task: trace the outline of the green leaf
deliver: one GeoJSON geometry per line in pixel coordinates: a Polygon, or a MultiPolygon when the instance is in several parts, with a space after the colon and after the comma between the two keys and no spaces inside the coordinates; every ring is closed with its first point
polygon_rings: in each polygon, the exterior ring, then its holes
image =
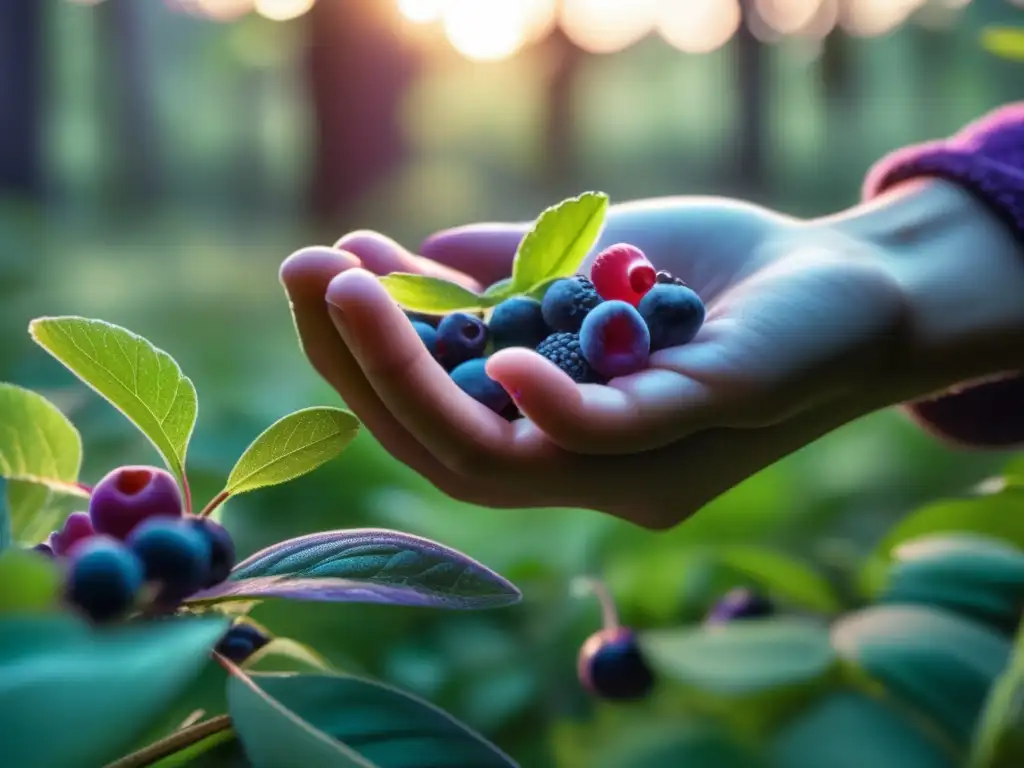
{"type": "Polygon", "coordinates": [[[1012,661],[1008,669],[1003,673],[990,690],[974,736],[970,757],[967,764],[969,768],[1018,768],[1024,764],[1024,628],[1017,635],[1012,661]]]}
{"type": "Polygon", "coordinates": [[[575,274],[600,236],[608,206],[608,196],[602,193],[588,192],[577,197],[568,199],[544,211],[537,220],[533,228],[521,241],[513,262],[512,287],[514,293],[527,293],[546,281],[575,274]]]}
{"type": "Polygon", "coordinates": [[[825,696],[776,733],[769,748],[775,768],[919,768],[954,768],[956,763],[939,744],[935,742],[899,711],[863,694],[848,690],[840,690],[825,696]]]}
{"type": "Polygon", "coordinates": [[[184,691],[207,663],[210,652],[227,627],[226,621],[206,619],[170,619],[98,632],[69,616],[31,618],[7,616],[0,620],[0,735],[4,768],[60,768],[105,765],[125,753],[184,691]]]}
{"type": "Polygon", "coordinates": [[[29,328],[32,338],[84,382],[126,415],[153,444],[174,473],[184,482],[186,453],[197,415],[198,405],[195,387],[171,356],[136,334],[103,321],[76,317],[47,317],[33,320],[29,328]]]}
{"type": "Polygon", "coordinates": [[[233,495],[287,482],[310,472],[337,456],[351,443],[358,433],[359,421],[350,411],[328,407],[312,407],[292,413],[275,422],[254,440],[241,456],[230,473],[225,489],[226,494],[233,495]]]}
{"type": "Polygon", "coordinates": [[[13,549],[0,553],[0,614],[50,612],[58,610],[62,581],[62,574],[56,563],[46,556],[28,551],[13,549]]]}
{"type": "Polygon", "coordinates": [[[444,314],[457,311],[473,311],[483,307],[480,296],[456,283],[439,278],[416,274],[400,273],[392,273],[379,279],[387,291],[398,304],[407,310],[432,314],[444,314]]]}
{"type": "Polygon", "coordinates": [[[274,638],[266,645],[258,650],[241,665],[249,671],[270,672],[309,672],[332,673],[330,665],[325,659],[308,646],[288,638],[274,638]]]}
{"type": "Polygon", "coordinates": [[[751,749],[722,727],[707,723],[656,723],[619,729],[611,743],[596,756],[597,761],[593,768],[766,768],[766,764],[752,753],[751,749]]]}
{"type": "Polygon", "coordinates": [[[8,485],[6,514],[0,522],[0,550],[21,538],[25,528],[32,526],[32,519],[42,508],[37,500],[49,498],[51,490],[86,498],[89,494],[77,485],[82,456],[81,438],[77,430],[59,409],[39,394],[10,384],[0,383],[0,476],[17,485],[8,485]],[[24,491],[24,482],[42,487],[38,490],[24,491]],[[13,500],[11,487],[15,488],[13,500]]]}
{"type": "Polygon", "coordinates": [[[228,729],[219,731],[198,741],[155,762],[148,764],[149,768],[251,768],[252,764],[247,758],[233,730],[228,729]]]}
{"type": "Polygon", "coordinates": [[[378,768],[370,762],[363,759],[354,751],[314,727],[263,691],[255,681],[243,674],[231,675],[228,684],[228,703],[236,734],[243,746],[254,768],[279,768],[286,765],[307,766],[331,766],[335,768],[378,768]]]}
{"type": "Polygon", "coordinates": [[[58,529],[75,507],[82,504],[83,500],[80,496],[60,493],[46,486],[24,481],[11,480],[6,483],[5,496],[13,540],[33,544],[43,542],[53,530],[58,529]]]}
{"type": "MultiPolygon", "coordinates": [[[[251,679],[264,693],[317,731],[358,754],[366,763],[385,768],[420,768],[427,765],[437,768],[509,768],[516,763],[478,734],[429,703],[383,684],[348,676],[258,674],[251,679]]],[[[305,762],[296,764],[314,765],[319,763],[305,762]]]]}
{"type": "Polygon", "coordinates": [[[808,565],[786,555],[759,547],[737,546],[722,550],[718,556],[721,563],[751,579],[764,589],[793,604],[809,610],[830,614],[839,612],[842,607],[839,599],[829,582],[808,565]]]}
{"type": "Polygon", "coordinates": [[[1008,27],[988,27],[982,31],[981,40],[982,47],[994,55],[1014,61],[1024,61],[1024,29],[1008,27]]]}
{"type": "Polygon", "coordinates": [[[793,618],[775,618],[734,623],[722,626],[649,631],[641,636],[642,646],[653,668],[698,697],[732,701],[786,696],[790,693],[801,693],[827,680],[837,668],[837,658],[830,644],[828,628],[816,622],[793,618]]]}
{"type": "Polygon", "coordinates": [[[982,625],[937,608],[921,606],[901,605],[870,607],[844,617],[833,625],[832,640],[838,653],[884,687],[892,696],[919,711],[962,747],[969,742],[976,719],[990,687],[1009,661],[1010,643],[1005,637],[982,625]]]}

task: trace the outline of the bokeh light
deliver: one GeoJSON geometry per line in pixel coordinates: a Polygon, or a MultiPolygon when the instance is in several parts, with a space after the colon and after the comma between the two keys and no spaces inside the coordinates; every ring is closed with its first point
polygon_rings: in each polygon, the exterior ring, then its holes
{"type": "Polygon", "coordinates": [[[755,6],[756,13],[762,22],[778,33],[785,35],[797,33],[811,23],[821,8],[822,0],[757,0],[755,6]]]}
{"type": "Polygon", "coordinates": [[[568,38],[582,49],[592,53],[612,53],[628,47],[641,39],[651,32],[657,18],[658,10],[666,0],[562,0],[560,23],[568,38]]]}
{"type": "Polygon", "coordinates": [[[285,21],[300,17],[312,8],[316,0],[254,0],[254,10],[260,15],[268,19],[276,21],[285,21]]]}
{"type": "Polygon", "coordinates": [[[657,33],[668,43],[679,50],[689,53],[708,53],[726,44],[736,32],[742,21],[742,12],[738,0],[663,0],[656,25],[657,33]]]}
{"type": "Polygon", "coordinates": [[[229,21],[239,18],[253,10],[255,0],[193,0],[194,11],[216,21],[229,21]]]}
{"type": "Polygon", "coordinates": [[[401,15],[408,21],[417,24],[428,24],[438,21],[442,14],[442,0],[398,0],[398,9],[401,15]]]}
{"type": "Polygon", "coordinates": [[[885,34],[893,30],[905,21],[910,15],[924,4],[928,0],[857,0],[857,2],[841,4],[839,23],[848,34],[859,36],[876,36],[885,34]]]}
{"type": "Polygon", "coordinates": [[[451,45],[466,58],[476,61],[496,61],[508,58],[516,53],[526,43],[527,23],[526,7],[524,2],[489,3],[478,0],[445,0],[442,9],[442,21],[445,34],[451,45]]]}

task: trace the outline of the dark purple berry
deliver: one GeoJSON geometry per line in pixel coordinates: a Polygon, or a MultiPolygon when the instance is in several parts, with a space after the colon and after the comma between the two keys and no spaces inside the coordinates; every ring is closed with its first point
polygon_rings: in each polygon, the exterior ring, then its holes
{"type": "Polygon", "coordinates": [[[535,299],[520,296],[507,299],[495,307],[488,323],[491,339],[496,350],[511,347],[536,348],[551,332],[543,316],[541,303],[535,299]]]}
{"type": "Polygon", "coordinates": [[[208,588],[218,585],[227,579],[236,562],[236,549],[230,533],[222,526],[216,522],[207,518],[195,517],[190,517],[187,522],[208,540],[211,552],[210,561],[208,565],[208,576],[202,588],[208,588]]]}
{"type": "Polygon", "coordinates": [[[61,557],[69,555],[72,548],[81,541],[89,539],[96,535],[93,524],[88,513],[84,512],[74,512],[68,516],[62,528],[51,535],[49,543],[55,555],[61,557]]]}
{"type": "Polygon", "coordinates": [[[416,321],[412,323],[414,329],[417,333],[421,341],[432,356],[437,357],[437,346],[438,334],[435,328],[425,323],[416,321]]]}
{"type": "Polygon", "coordinates": [[[571,333],[560,332],[551,335],[540,344],[536,350],[538,354],[552,362],[577,383],[600,383],[604,380],[593,369],[586,360],[583,355],[578,335],[571,333]]]}
{"type": "Polygon", "coordinates": [[[626,301],[613,300],[602,303],[587,316],[580,331],[580,344],[583,355],[594,370],[608,378],[628,375],[646,368],[650,350],[650,333],[639,311],[626,301]]]}
{"type": "Polygon", "coordinates": [[[548,287],[542,302],[542,315],[545,322],[553,331],[575,333],[579,331],[586,316],[603,301],[593,284],[587,277],[577,276],[557,280],[548,287]]]}
{"type": "Polygon", "coordinates": [[[511,401],[509,394],[502,386],[487,375],[486,370],[486,358],[476,358],[462,363],[452,370],[450,376],[457,386],[476,400],[497,413],[501,413],[511,401]]]}
{"type": "Polygon", "coordinates": [[[625,627],[602,630],[590,636],[581,648],[578,657],[578,673],[580,681],[592,694],[603,699],[621,701],[640,699],[648,695],[654,687],[655,678],[642,653],[634,633],[625,627]]]}
{"type": "Polygon", "coordinates": [[[462,362],[483,356],[488,340],[488,328],[481,319],[470,314],[462,312],[457,312],[444,317],[438,326],[437,335],[436,357],[447,370],[452,370],[462,362]]]}
{"type": "Polygon", "coordinates": [[[65,588],[67,601],[78,609],[94,622],[101,623],[122,617],[132,606],[143,582],[143,567],[137,557],[122,543],[108,536],[101,535],[82,542],[71,555],[65,588]]]}
{"type": "Polygon", "coordinates": [[[686,344],[694,338],[704,322],[706,311],[703,302],[693,290],[683,285],[669,284],[660,284],[653,287],[639,303],[638,310],[649,328],[651,352],[686,344]]]}
{"type": "Polygon", "coordinates": [[[128,546],[142,562],[146,581],[160,584],[158,600],[164,604],[173,604],[200,590],[209,581],[212,550],[210,540],[187,520],[157,517],[144,522],[132,531],[127,540],[128,546]]]}
{"type": "Polygon", "coordinates": [[[775,613],[775,608],[771,601],[749,589],[743,588],[736,588],[726,593],[712,608],[704,620],[707,625],[716,625],[728,623],[733,621],[768,617],[775,613]]]}
{"type": "Polygon", "coordinates": [[[236,664],[240,664],[247,660],[251,655],[269,643],[271,639],[254,625],[243,622],[232,625],[216,646],[215,651],[236,664]]]}
{"type": "Polygon", "coordinates": [[[183,513],[182,497],[176,479],[167,471],[156,467],[138,466],[126,466],[110,471],[94,488],[89,505],[89,513],[96,531],[123,540],[142,522],[154,517],[171,518],[180,518],[183,513]]]}

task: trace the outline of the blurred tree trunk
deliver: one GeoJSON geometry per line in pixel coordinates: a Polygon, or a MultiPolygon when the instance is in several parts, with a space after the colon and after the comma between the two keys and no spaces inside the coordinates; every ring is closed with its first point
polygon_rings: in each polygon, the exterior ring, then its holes
{"type": "Polygon", "coordinates": [[[545,44],[549,47],[552,68],[548,85],[544,153],[544,176],[553,190],[571,184],[575,168],[574,144],[573,140],[575,124],[575,97],[578,78],[586,53],[571,42],[559,25],[550,35],[545,44]]]}
{"type": "MultiPolygon", "coordinates": [[[[744,193],[756,198],[764,192],[766,184],[765,150],[769,138],[767,106],[770,102],[770,75],[765,71],[767,64],[764,45],[753,34],[749,23],[745,23],[740,26],[733,44],[736,57],[737,89],[739,101],[738,117],[734,139],[735,178],[742,186],[744,193]]],[[[756,11],[754,0],[742,0],[744,19],[748,22],[756,11]]]]}
{"type": "Polygon", "coordinates": [[[110,84],[102,90],[111,95],[112,102],[105,105],[109,110],[110,122],[108,148],[113,157],[112,197],[118,206],[144,207],[153,204],[159,195],[162,181],[152,80],[144,28],[145,4],[134,0],[107,0],[96,6],[97,25],[101,39],[101,49],[107,50],[106,74],[110,84]]]}
{"type": "Polygon", "coordinates": [[[0,193],[10,192],[32,196],[41,194],[43,182],[41,148],[43,13],[42,0],[0,0],[0,193]]]}
{"type": "Polygon", "coordinates": [[[411,51],[402,44],[385,9],[378,3],[317,2],[307,17],[309,44],[307,71],[315,121],[314,176],[312,182],[312,208],[318,216],[333,218],[357,201],[369,187],[398,167],[404,155],[404,144],[399,115],[403,95],[415,75],[417,62],[411,51]]]}

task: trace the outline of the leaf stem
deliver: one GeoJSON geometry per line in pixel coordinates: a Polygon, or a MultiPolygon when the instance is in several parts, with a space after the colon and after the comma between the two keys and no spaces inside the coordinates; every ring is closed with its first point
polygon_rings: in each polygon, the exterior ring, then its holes
{"type": "Polygon", "coordinates": [[[190,515],[192,511],[192,498],[191,491],[186,474],[182,469],[182,484],[184,501],[185,513],[190,515]]]}
{"type": "Polygon", "coordinates": [[[77,483],[73,484],[81,491],[87,495],[91,496],[93,492],[93,487],[89,485],[82,483],[77,483]]]}
{"type": "Polygon", "coordinates": [[[596,596],[601,607],[603,628],[607,630],[617,630],[620,625],[617,611],[614,600],[609,590],[603,581],[594,577],[579,577],[573,581],[573,590],[579,594],[592,594],[596,596]]]}
{"type": "Polygon", "coordinates": [[[107,765],[106,768],[143,768],[215,734],[230,728],[232,723],[229,715],[221,715],[180,730],[169,736],[107,765]]]}
{"type": "Polygon", "coordinates": [[[199,517],[207,517],[219,506],[230,497],[230,492],[226,489],[221,491],[207,503],[205,507],[198,514],[199,517]]]}

